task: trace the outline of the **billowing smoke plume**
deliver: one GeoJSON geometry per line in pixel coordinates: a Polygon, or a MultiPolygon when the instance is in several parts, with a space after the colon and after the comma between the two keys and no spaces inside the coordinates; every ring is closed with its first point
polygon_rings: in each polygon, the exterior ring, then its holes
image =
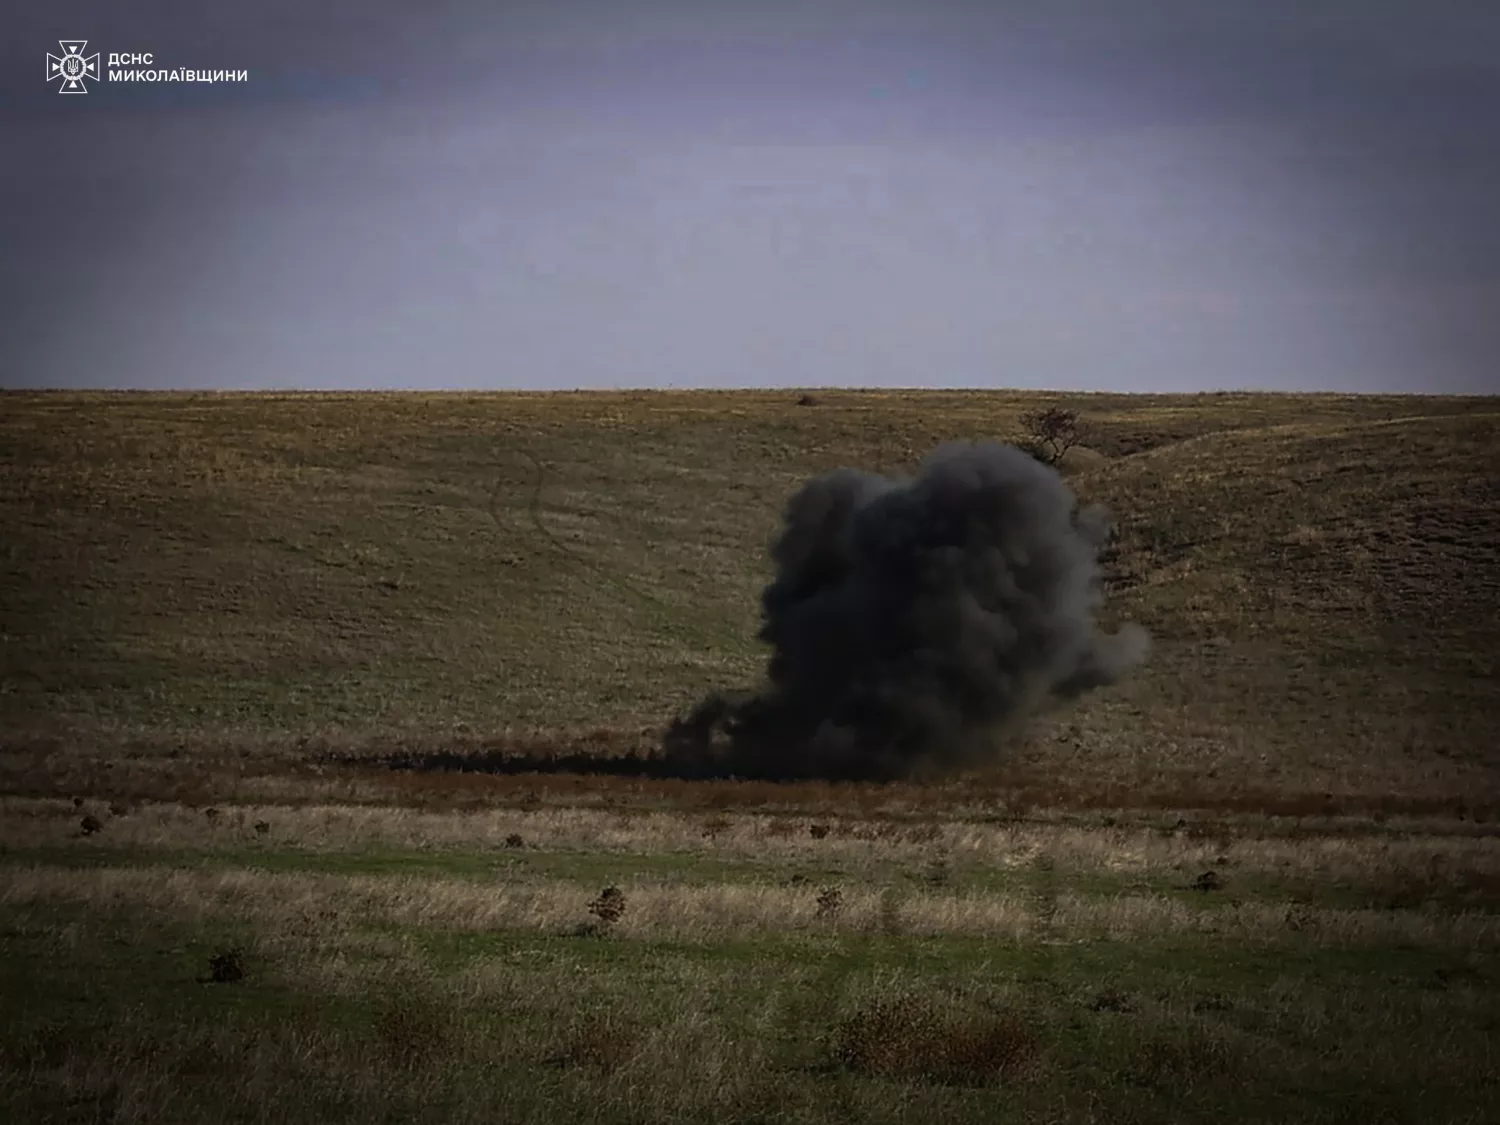
{"type": "Polygon", "coordinates": [[[712,696],[672,727],[667,739],[668,757],[720,773],[772,777],[893,778],[981,760],[1019,719],[1113,681],[1146,657],[1148,634],[1133,624],[1110,636],[1096,629],[1095,614],[1103,600],[1097,557],[1112,531],[1102,508],[1080,508],[1057,472],[1010,445],[953,443],[936,449],[913,480],[896,480],[845,468],[811,479],[790,501],[772,555],[777,575],[764,591],[762,639],[772,647],[765,688],[742,697],[712,696]]]}

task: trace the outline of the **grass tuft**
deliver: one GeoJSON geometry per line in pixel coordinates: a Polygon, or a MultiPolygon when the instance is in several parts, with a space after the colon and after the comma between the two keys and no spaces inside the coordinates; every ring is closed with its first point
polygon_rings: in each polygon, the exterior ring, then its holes
{"type": "Polygon", "coordinates": [[[614,926],[624,915],[626,908],[625,894],[616,886],[611,885],[605,888],[588,906],[588,911],[598,922],[600,926],[606,929],[614,926]]]}
{"type": "Polygon", "coordinates": [[[403,993],[379,1008],[372,1019],[372,1029],[388,1060],[394,1065],[409,1068],[427,1064],[448,1054],[453,1048],[452,1015],[432,998],[413,993],[403,993]]]}
{"type": "Polygon", "coordinates": [[[553,1065],[565,1067],[584,1067],[611,1074],[621,1069],[637,1057],[643,1046],[641,1029],[633,1022],[613,1011],[584,1015],[568,1029],[558,1051],[547,1060],[553,1065]]]}
{"type": "Polygon", "coordinates": [[[246,958],[242,950],[234,947],[215,952],[209,959],[209,980],[213,983],[239,983],[246,979],[248,971],[246,958]]]}
{"type": "Polygon", "coordinates": [[[1037,1035],[1017,1014],[950,1010],[919,997],[901,996],[868,1003],[841,1022],[832,1035],[832,1056],[837,1065],[863,1075],[891,1079],[914,1079],[952,1085],[983,1085],[1022,1075],[1035,1061],[1040,1050],[1037,1035]]]}

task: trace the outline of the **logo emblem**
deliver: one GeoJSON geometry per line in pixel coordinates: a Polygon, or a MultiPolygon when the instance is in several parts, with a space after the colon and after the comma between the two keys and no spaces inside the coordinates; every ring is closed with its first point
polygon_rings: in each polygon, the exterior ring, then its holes
{"type": "Polygon", "coordinates": [[[99,53],[85,58],[82,53],[87,45],[88,40],[59,40],[60,46],[65,53],[60,57],[47,53],[47,81],[62,78],[59,94],[84,94],[88,92],[84,79],[99,80],[99,53]]]}

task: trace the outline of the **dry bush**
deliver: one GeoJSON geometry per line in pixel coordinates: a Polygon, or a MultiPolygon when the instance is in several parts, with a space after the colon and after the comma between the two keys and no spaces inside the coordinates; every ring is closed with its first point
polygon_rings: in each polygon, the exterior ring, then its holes
{"type": "Polygon", "coordinates": [[[1080,420],[1077,412],[1055,406],[1026,412],[1021,419],[1025,434],[1024,446],[1033,456],[1049,465],[1057,465],[1068,450],[1081,441],[1080,420]]]}
{"type": "Polygon", "coordinates": [[[1224,1040],[1216,1036],[1203,1034],[1193,1035],[1169,1033],[1159,1033],[1146,1037],[1139,1043],[1132,1061],[1125,1074],[1126,1080],[1134,1084],[1177,1091],[1184,1091],[1235,1075],[1237,1059],[1224,1040]]]}
{"type": "Polygon", "coordinates": [[[906,996],[878,1000],[859,1009],[836,1028],[832,1037],[832,1056],[837,1065],[870,1077],[928,1081],[951,1085],[981,1085],[1020,1075],[1033,1063],[1039,1050],[1036,1034],[1014,1013],[948,1011],[920,998],[906,996]]]}
{"type": "Polygon", "coordinates": [[[1315,911],[1308,904],[1300,902],[1292,902],[1285,907],[1283,918],[1286,928],[1292,931],[1297,932],[1309,929],[1317,922],[1315,911]]]}
{"type": "Polygon", "coordinates": [[[1089,1010],[1096,1012],[1106,1012],[1129,1013],[1135,1011],[1135,1006],[1127,994],[1116,988],[1107,988],[1097,993],[1088,1003],[1089,1010]]]}
{"type": "Polygon", "coordinates": [[[617,886],[609,886],[604,889],[597,898],[591,901],[588,906],[588,912],[597,919],[601,927],[606,928],[613,926],[623,916],[626,907],[625,896],[617,886]]]}
{"type": "Polygon", "coordinates": [[[64,1067],[74,1058],[100,1049],[100,1038],[108,1033],[106,1027],[72,1026],[66,1022],[54,1020],[33,1028],[29,1033],[15,1041],[0,1040],[0,1070],[11,1069],[18,1073],[55,1070],[64,1067]]]}
{"type": "Polygon", "coordinates": [[[378,1011],[371,1025],[390,1062],[401,1067],[411,1067],[430,1060],[433,1056],[451,1051],[453,1040],[450,1021],[436,1004],[411,995],[402,995],[378,1011]]]}
{"type": "Polygon", "coordinates": [[[881,894],[878,906],[878,923],[880,931],[890,936],[897,936],[903,932],[902,905],[902,897],[897,888],[888,887],[881,894]]]}
{"type": "Polygon", "coordinates": [[[642,1036],[639,1027],[612,1011],[583,1017],[564,1034],[559,1050],[547,1060],[553,1065],[588,1067],[612,1073],[628,1063],[640,1053],[642,1036]]]}
{"type": "Polygon", "coordinates": [[[242,951],[236,947],[215,952],[209,959],[209,980],[215,983],[236,983],[245,979],[248,970],[246,960],[242,951]]]}

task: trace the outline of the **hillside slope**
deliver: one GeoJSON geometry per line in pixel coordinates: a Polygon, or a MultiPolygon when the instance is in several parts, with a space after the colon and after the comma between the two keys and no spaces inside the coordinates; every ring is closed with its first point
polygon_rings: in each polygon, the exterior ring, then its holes
{"type": "MultiPolygon", "coordinates": [[[[312,734],[353,746],[481,740],[507,730],[538,730],[551,741],[647,745],[662,723],[710,688],[749,683],[759,674],[755,601],[766,574],[765,548],[786,497],[808,474],[844,464],[891,470],[910,465],[941,439],[1018,436],[1018,417],[1043,397],[1011,393],[818,392],[813,406],[789,392],[604,395],[7,395],[0,398],[0,464],[5,545],[0,554],[0,716],[12,751],[61,737],[94,745],[278,745],[312,734]]],[[[1500,413],[1494,400],[1215,395],[1191,397],[1064,396],[1085,416],[1094,453],[1071,483],[1115,509],[1123,535],[1109,567],[1113,615],[1143,621],[1158,639],[1151,665],[1133,679],[1051,719],[1003,763],[1016,782],[1133,787],[1172,785],[1454,796],[1497,791],[1500,615],[1500,413]]]]}
{"type": "Polygon", "coordinates": [[[1287,783],[1309,789],[1412,792],[1491,783],[1500,758],[1494,735],[1497,712],[1497,609],[1500,603],[1500,413],[1471,414],[1346,423],[1299,423],[1208,435],[1115,461],[1078,484],[1128,517],[1110,574],[1115,612],[1143,621],[1157,638],[1156,658],[1138,677],[1080,710],[1077,721],[1101,740],[1126,737],[1148,771],[1250,784],[1287,783]],[[1154,748],[1145,737],[1153,729],[1162,741],[1154,748]]]}

